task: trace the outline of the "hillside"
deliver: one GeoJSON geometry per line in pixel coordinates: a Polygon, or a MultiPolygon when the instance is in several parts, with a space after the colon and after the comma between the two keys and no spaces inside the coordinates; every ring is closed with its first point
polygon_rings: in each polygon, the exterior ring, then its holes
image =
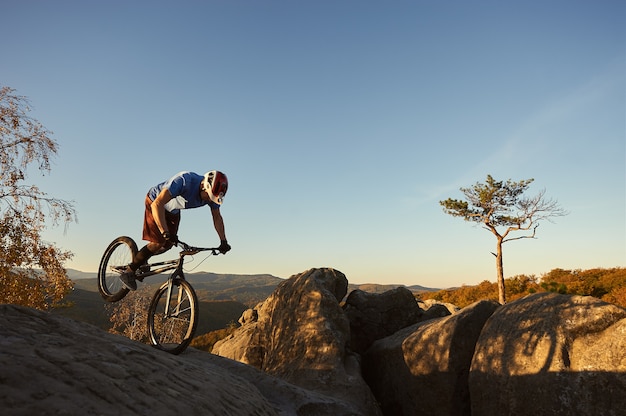
{"type": "Polygon", "coordinates": [[[97,272],[85,272],[72,269],[66,269],[67,276],[71,279],[71,280],[76,281],[84,279],[96,279],[97,277],[97,272]]]}
{"type": "Polygon", "coordinates": [[[108,329],[110,326],[108,314],[105,308],[106,304],[98,292],[79,288],[75,282],[75,289],[65,298],[65,302],[68,306],[53,309],[53,312],[74,319],[89,323],[103,329],[108,329]]]}
{"type": "MultiPolygon", "coordinates": [[[[268,286],[274,288],[284,279],[268,274],[241,275],[235,274],[219,274],[208,272],[197,272],[195,273],[187,273],[186,277],[194,286],[197,290],[201,287],[211,292],[206,294],[211,299],[223,299],[229,296],[240,296],[241,293],[246,293],[242,289],[247,287],[262,294],[268,286]]],[[[351,283],[349,286],[349,291],[358,289],[370,293],[380,293],[400,287],[405,287],[413,292],[432,292],[442,290],[439,288],[431,288],[418,285],[407,286],[396,284],[385,284],[369,283],[357,284],[351,283]]],[[[97,292],[97,272],[85,272],[72,269],[67,269],[67,274],[70,279],[74,281],[75,288],[78,288],[97,292]]],[[[163,277],[156,276],[152,278],[162,282],[163,277]]]]}
{"type": "MultiPolygon", "coordinates": [[[[512,301],[536,292],[555,292],[555,293],[595,297],[604,301],[626,307],[626,268],[621,267],[613,268],[598,268],[583,270],[577,270],[554,269],[539,277],[532,275],[519,275],[505,279],[505,286],[508,301],[512,301]]],[[[498,283],[486,280],[477,285],[471,285],[430,292],[425,292],[418,294],[421,300],[433,299],[441,302],[450,303],[462,308],[479,300],[486,299],[498,300],[498,283]]]]}
{"type": "MultiPolygon", "coordinates": [[[[201,334],[225,327],[237,321],[244,310],[265,299],[282,279],[268,275],[221,275],[201,272],[188,274],[187,278],[192,284],[198,296],[200,316],[197,333],[201,334]]],[[[68,317],[92,324],[106,330],[110,328],[109,309],[115,305],[104,302],[97,290],[97,281],[96,274],[77,271],[71,269],[67,271],[74,283],[74,289],[65,299],[66,306],[54,309],[52,312],[68,317]]],[[[147,280],[141,287],[148,286],[151,293],[155,291],[159,285],[165,282],[166,276],[156,276],[147,280]]]]}
{"type": "MultiPolygon", "coordinates": [[[[186,278],[193,286],[200,301],[227,300],[237,301],[251,306],[267,297],[283,279],[266,274],[251,275],[218,274],[206,272],[187,273],[186,278]]],[[[80,290],[98,294],[97,273],[84,272],[68,269],[67,274],[74,283],[74,292],[80,290]]],[[[159,275],[148,278],[140,287],[147,284],[156,288],[166,280],[166,275],[159,275]]],[[[71,294],[71,300],[84,298],[90,296],[83,294],[71,294]]],[[[96,297],[101,299],[99,295],[96,297]]]]}
{"type": "MultiPolygon", "coordinates": [[[[187,280],[193,285],[200,303],[200,318],[197,334],[201,334],[226,327],[237,322],[243,311],[265,300],[284,279],[267,274],[242,275],[232,274],[219,274],[208,272],[186,273],[187,280]]],[[[74,289],[65,299],[68,306],[55,309],[53,312],[71,318],[92,324],[106,330],[110,329],[109,313],[108,309],[113,305],[104,302],[98,292],[97,273],[93,272],[84,272],[72,269],[67,269],[68,276],[74,283],[74,289]]],[[[396,288],[402,285],[360,284],[349,284],[349,291],[358,289],[371,293],[382,293],[396,288]]],[[[165,274],[151,277],[141,284],[139,288],[148,285],[153,293],[166,279],[165,274]]],[[[415,293],[430,292],[438,290],[415,285],[407,288],[415,293]]]]}
{"type": "Polygon", "coordinates": [[[376,293],[380,294],[400,287],[405,287],[409,290],[414,293],[431,292],[435,292],[441,290],[436,288],[430,288],[418,285],[407,286],[395,284],[384,284],[367,283],[363,284],[348,284],[348,294],[353,290],[361,290],[365,292],[372,293],[376,293]]]}

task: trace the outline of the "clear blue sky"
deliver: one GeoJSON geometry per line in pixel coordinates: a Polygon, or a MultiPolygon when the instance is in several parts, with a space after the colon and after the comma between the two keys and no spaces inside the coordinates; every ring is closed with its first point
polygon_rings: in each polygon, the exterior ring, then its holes
{"type": "MultiPolygon", "coordinates": [[[[488,173],[500,180],[535,178],[528,196],[543,190],[571,214],[540,225],[537,239],[504,244],[505,275],[542,274],[554,268],[575,269],[626,266],[626,2],[618,0],[575,1],[261,1],[46,1],[0,0],[0,36],[3,40],[0,81],[30,99],[35,117],[52,131],[61,148],[50,175],[42,178],[34,171],[28,179],[51,195],[75,202],[80,222],[48,231],[46,238],[76,255],[66,267],[95,272],[104,249],[118,234],[140,239],[144,196],[148,188],[182,170],[223,170],[230,178],[230,189],[222,209],[232,252],[189,267],[221,273],[268,273],[285,278],[313,267],[333,267],[345,273],[352,284],[369,282],[446,287],[495,279],[495,238],[488,231],[443,213],[439,200],[463,197],[458,189],[483,181],[488,173]]],[[[180,239],[199,245],[218,245],[208,209],[184,211],[180,239]]]]}

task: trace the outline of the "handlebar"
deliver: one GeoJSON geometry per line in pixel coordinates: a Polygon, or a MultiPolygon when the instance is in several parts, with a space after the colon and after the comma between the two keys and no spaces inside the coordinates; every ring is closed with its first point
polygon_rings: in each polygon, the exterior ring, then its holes
{"type": "Polygon", "coordinates": [[[193,255],[203,251],[212,251],[211,255],[216,255],[220,254],[219,248],[210,248],[194,247],[184,242],[179,240],[177,244],[182,250],[180,254],[183,256],[188,255],[193,255]]]}

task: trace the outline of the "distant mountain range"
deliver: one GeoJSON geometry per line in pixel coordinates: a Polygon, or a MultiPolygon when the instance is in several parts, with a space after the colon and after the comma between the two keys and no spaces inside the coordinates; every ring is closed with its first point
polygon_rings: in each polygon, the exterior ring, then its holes
{"type": "MultiPolygon", "coordinates": [[[[260,275],[234,275],[200,272],[186,274],[186,278],[193,286],[199,301],[200,317],[197,332],[199,334],[222,328],[237,322],[243,311],[266,299],[283,279],[266,274],[260,275]]],[[[55,312],[71,318],[90,323],[106,330],[110,329],[109,308],[113,305],[103,300],[98,291],[97,272],[83,272],[67,268],[67,275],[74,283],[74,289],[65,299],[69,306],[55,309],[55,312]]],[[[152,293],[167,279],[167,275],[156,275],[145,280],[139,287],[149,286],[152,293]]]]}
{"type": "MultiPolygon", "coordinates": [[[[243,311],[265,300],[284,279],[267,274],[244,275],[228,274],[218,274],[207,272],[186,273],[186,278],[192,285],[197,294],[200,305],[201,316],[197,334],[202,334],[217,329],[223,328],[232,323],[237,322],[243,311]]],[[[108,307],[110,305],[103,300],[98,292],[97,273],[93,272],[84,272],[72,269],[67,269],[67,275],[74,283],[74,289],[65,299],[72,306],[56,308],[55,312],[71,318],[90,323],[106,330],[110,327],[108,307]]],[[[372,293],[381,293],[398,287],[402,285],[361,284],[349,284],[348,293],[357,289],[372,293]]],[[[157,275],[146,279],[140,286],[150,285],[152,292],[168,277],[164,275],[157,275]]],[[[406,287],[415,293],[439,290],[416,285],[406,287]]]]}
{"type": "MultiPolygon", "coordinates": [[[[230,290],[236,292],[238,287],[245,286],[259,287],[264,286],[273,286],[274,287],[284,279],[267,274],[242,275],[232,274],[218,274],[207,272],[186,273],[187,279],[191,282],[206,285],[208,290],[230,290]]],[[[348,292],[357,289],[372,293],[381,293],[398,287],[403,286],[415,293],[437,291],[441,289],[437,288],[431,288],[418,285],[407,286],[398,284],[386,284],[366,283],[364,284],[349,284],[348,292]]],[[[93,279],[93,286],[88,284],[89,290],[97,291],[97,272],[84,272],[72,269],[67,269],[67,276],[77,284],[80,284],[79,281],[93,279]]]]}

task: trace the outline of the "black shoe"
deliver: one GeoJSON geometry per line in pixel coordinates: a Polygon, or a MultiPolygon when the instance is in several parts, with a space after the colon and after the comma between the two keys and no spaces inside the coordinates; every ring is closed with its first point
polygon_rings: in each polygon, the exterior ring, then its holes
{"type": "Polygon", "coordinates": [[[144,264],[139,267],[135,273],[135,279],[140,282],[143,282],[144,278],[146,277],[145,274],[150,272],[150,265],[148,264],[144,264]]]}
{"type": "Polygon", "coordinates": [[[120,279],[124,287],[125,287],[130,290],[134,291],[137,289],[137,285],[135,277],[135,272],[129,269],[128,270],[120,275],[120,279]]]}

